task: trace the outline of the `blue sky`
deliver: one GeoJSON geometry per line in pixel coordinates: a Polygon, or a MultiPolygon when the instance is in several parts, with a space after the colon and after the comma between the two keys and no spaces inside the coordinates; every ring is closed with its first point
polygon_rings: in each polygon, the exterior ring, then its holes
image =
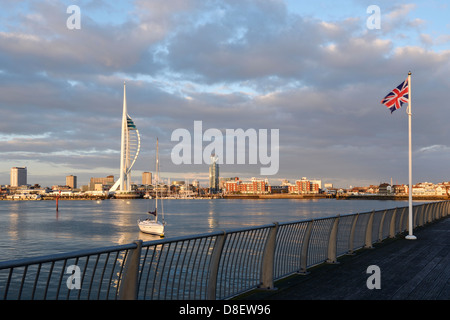
{"type": "MultiPolygon", "coordinates": [[[[413,72],[413,182],[427,181],[434,182],[449,181],[448,164],[450,159],[448,98],[450,59],[450,8],[444,1],[385,1],[358,0],[336,1],[252,0],[207,1],[193,0],[148,1],[138,0],[119,1],[77,0],[12,1],[0,0],[0,113],[0,184],[9,184],[9,169],[14,166],[28,166],[29,183],[64,184],[66,175],[77,174],[80,184],[86,184],[92,176],[118,175],[123,81],[127,81],[128,109],[142,136],[142,150],[133,171],[133,180],[140,183],[142,171],[154,170],[155,139],[159,136],[162,168],[167,178],[206,180],[208,173],[208,165],[175,165],[169,156],[177,142],[171,141],[171,133],[178,128],[193,130],[194,121],[202,120],[204,129],[280,129],[280,169],[278,174],[266,177],[275,184],[284,179],[315,178],[340,186],[377,184],[388,181],[407,183],[407,117],[404,109],[391,114],[379,101],[392,89],[405,79],[409,70],[413,72]],[[69,14],[65,11],[73,3],[81,8],[81,30],[69,30],[66,25],[69,14]],[[381,29],[369,30],[366,25],[368,5],[378,5],[381,12],[381,29]]],[[[261,165],[240,165],[222,164],[221,177],[258,178],[261,165]]]]}

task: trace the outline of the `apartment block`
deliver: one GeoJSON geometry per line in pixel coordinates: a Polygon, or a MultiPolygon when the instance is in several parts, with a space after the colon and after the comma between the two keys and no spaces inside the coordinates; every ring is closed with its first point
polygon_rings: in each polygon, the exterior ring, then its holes
{"type": "Polygon", "coordinates": [[[224,181],[223,190],[224,188],[224,193],[228,194],[232,193],[253,194],[263,194],[270,193],[270,187],[269,183],[267,179],[261,179],[253,178],[249,181],[243,181],[238,178],[234,180],[230,180],[224,181]]]}
{"type": "Polygon", "coordinates": [[[77,187],[77,176],[69,175],[70,176],[66,176],[66,186],[71,187],[69,188],[76,189],[77,187]]]}
{"type": "Polygon", "coordinates": [[[284,182],[286,183],[284,184],[288,186],[289,193],[304,194],[318,194],[321,187],[321,180],[309,180],[305,177],[304,177],[300,180],[296,180],[294,185],[288,182],[284,182]]]}
{"type": "Polygon", "coordinates": [[[105,177],[91,177],[89,185],[89,190],[92,191],[102,191],[107,189],[114,185],[114,177],[115,176],[112,175],[105,177]]]}
{"type": "Polygon", "coordinates": [[[11,187],[16,187],[24,185],[27,185],[27,167],[13,167],[11,168],[10,177],[10,183],[11,187]]]}
{"type": "Polygon", "coordinates": [[[142,177],[142,184],[145,185],[152,185],[152,173],[150,172],[143,172],[142,177]]]}

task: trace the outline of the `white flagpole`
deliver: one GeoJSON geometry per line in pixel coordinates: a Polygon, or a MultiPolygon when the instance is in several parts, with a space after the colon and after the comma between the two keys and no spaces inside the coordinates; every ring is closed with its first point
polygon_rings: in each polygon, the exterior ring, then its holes
{"type": "Polygon", "coordinates": [[[409,233],[406,237],[406,239],[413,240],[418,239],[413,234],[413,219],[412,196],[412,150],[411,127],[411,119],[412,115],[411,104],[412,97],[411,96],[411,71],[408,74],[408,98],[409,102],[408,111],[409,137],[409,189],[408,187],[409,193],[409,233]]]}

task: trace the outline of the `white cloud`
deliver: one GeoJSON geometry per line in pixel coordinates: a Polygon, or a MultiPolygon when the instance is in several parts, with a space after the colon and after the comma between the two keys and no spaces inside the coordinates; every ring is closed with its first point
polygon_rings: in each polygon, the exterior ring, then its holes
{"type": "Polygon", "coordinates": [[[437,152],[441,153],[444,152],[448,152],[450,151],[450,147],[445,145],[433,145],[429,146],[423,147],[418,150],[418,152],[429,153],[433,153],[437,152]]]}

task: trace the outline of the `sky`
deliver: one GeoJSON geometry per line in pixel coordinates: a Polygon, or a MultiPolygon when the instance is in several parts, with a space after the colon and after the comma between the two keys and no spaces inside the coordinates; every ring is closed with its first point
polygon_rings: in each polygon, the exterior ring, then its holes
{"type": "MultiPolygon", "coordinates": [[[[156,142],[158,137],[162,179],[197,181],[207,187],[208,163],[176,164],[172,153],[180,141],[171,137],[178,128],[194,134],[194,121],[200,121],[204,132],[210,129],[225,136],[226,130],[279,130],[278,147],[270,134],[266,146],[278,156],[278,169],[275,174],[261,175],[262,160],[250,164],[250,157],[255,148],[245,147],[246,161],[242,164],[221,159],[220,177],[267,178],[274,185],[307,177],[340,187],[363,186],[388,182],[408,184],[408,118],[405,106],[391,114],[379,101],[411,74],[413,183],[426,181],[436,183],[450,180],[449,106],[450,82],[450,8],[446,1],[352,0],[337,1],[253,0],[208,1],[202,0],[126,0],[120,1],[90,0],[0,0],[0,184],[10,184],[10,167],[27,166],[29,184],[64,185],[66,175],[77,175],[79,185],[88,184],[90,177],[119,176],[123,85],[126,80],[128,113],[135,123],[141,136],[141,151],[132,170],[132,180],[140,184],[143,171],[154,171],[156,142]],[[79,17],[67,8],[75,4],[80,10],[79,17]],[[368,9],[372,5],[378,6],[380,15],[368,9]],[[70,28],[73,21],[79,21],[79,28],[70,28]],[[372,27],[376,17],[380,23],[376,28],[372,27]]],[[[205,151],[211,143],[205,140],[200,147],[205,151]]],[[[257,144],[256,150],[261,155],[262,144],[257,144]]]]}

